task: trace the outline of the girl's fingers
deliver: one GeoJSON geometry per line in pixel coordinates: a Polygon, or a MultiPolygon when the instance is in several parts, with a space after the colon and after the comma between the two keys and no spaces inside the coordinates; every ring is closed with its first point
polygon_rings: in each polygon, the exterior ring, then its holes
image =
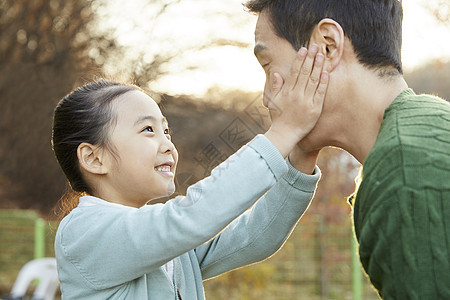
{"type": "Polygon", "coordinates": [[[304,91],[309,81],[310,76],[312,71],[316,55],[317,54],[319,49],[317,45],[313,44],[314,45],[311,45],[309,49],[306,57],[298,75],[297,84],[297,88],[300,90],[304,91]]]}
{"type": "Polygon", "coordinates": [[[316,91],[320,81],[321,81],[322,71],[324,64],[324,57],[322,53],[318,53],[315,58],[313,69],[309,76],[309,78],[307,82],[306,87],[304,90],[304,94],[307,100],[308,99],[312,99],[313,96],[316,91]]]}
{"type": "Polygon", "coordinates": [[[287,92],[295,88],[299,76],[300,70],[304,64],[305,59],[307,56],[308,50],[307,52],[306,48],[302,47],[297,53],[293,63],[291,66],[290,72],[288,76],[287,77],[284,88],[287,92]]]}
{"type": "Polygon", "coordinates": [[[271,93],[272,97],[276,97],[279,92],[283,86],[283,80],[280,74],[275,72],[272,76],[272,78],[271,93]]]}
{"type": "Polygon", "coordinates": [[[319,84],[313,98],[313,101],[314,105],[321,109],[323,104],[327,89],[329,80],[329,76],[328,72],[324,71],[325,72],[322,72],[319,80],[319,84]]]}
{"type": "Polygon", "coordinates": [[[275,113],[276,109],[276,101],[280,101],[281,107],[291,101],[291,105],[298,105],[299,101],[305,103],[309,103],[314,105],[314,111],[322,109],[322,104],[327,90],[329,77],[327,72],[322,72],[325,62],[324,54],[319,53],[319,47],[313,43],[308,51],[304,46],[298,51],[285,82],[282,79],[280,74],[274,73],[271,78],[270,88],[270,92],[271,99],[266,99],[265,105],[275,113]],[[284,98],[286,103],[282,103],[284,98]]]}
{"type": "Polygon", "coordinates": [[[264,95],[263,100],[263,105],[271,110],[276,110],[275,99],[282,88],[283,86],[283,79],[280,74],[276,72],[272,74],[270,79],[271,81],[270,89],[267,93],[267,95],[264,95]]]}

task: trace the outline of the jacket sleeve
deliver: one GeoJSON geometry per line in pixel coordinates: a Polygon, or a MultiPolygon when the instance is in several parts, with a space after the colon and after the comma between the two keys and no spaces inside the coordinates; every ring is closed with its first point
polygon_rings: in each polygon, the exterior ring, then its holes
{"type": "Polygon", "coordinates": [[[288,163],[289,167],[288,173],[284,176],[248,211],[233,222],[218,236],[209,242],[194,249],[201,269],[203,279],[207,279],[223,273],[267,258],[276,252],[282,246],[309,205],[313,197],[316,186],[321,174],[317,166],[313,175],[307,175],[298,171],[288,163]]]}
{"type": "Polygon", "coordinates": [[[190,187],[185,196],[175,198],[163,204],[148,205],[138,209],[130,208],[102,207],[94,209],[90,207],[77,208],[63,221],[58,230],[56,241],[56,256],[61,258],[58,263],[64,263],[64,259],[77,269],[88,285],[95,289],[105,289],[137,278],[210,240],[245,211],[286,173],[288,168],[282,156],[269,140],[263,136],[259,135],[213,170],[210,176],[190,187]]]}

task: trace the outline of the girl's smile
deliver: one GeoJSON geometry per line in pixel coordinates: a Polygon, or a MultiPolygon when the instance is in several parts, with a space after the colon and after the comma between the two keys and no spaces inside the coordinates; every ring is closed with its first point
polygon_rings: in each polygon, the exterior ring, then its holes
{"type": "Polygon", "coordinates": [[[156,167],[155,166],[155,170],[161,173],[162,175],[170,177],[174,177],[174,173],[171,171],[172,167],[175,164],[172,162],[167,162],[165,163],[160,165],[156,167]]]}

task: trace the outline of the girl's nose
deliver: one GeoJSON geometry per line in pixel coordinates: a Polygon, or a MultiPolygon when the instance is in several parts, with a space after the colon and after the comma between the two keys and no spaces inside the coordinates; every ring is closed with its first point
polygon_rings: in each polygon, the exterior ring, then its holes
{"type": "Polygon", "coordinates": [[[175,147],[171,140],[170,140],[166,137],[162,138],[164,139],[162,143],[161,142],[160,150],[162,153],[173,152],[175,149],[175,147]]]}

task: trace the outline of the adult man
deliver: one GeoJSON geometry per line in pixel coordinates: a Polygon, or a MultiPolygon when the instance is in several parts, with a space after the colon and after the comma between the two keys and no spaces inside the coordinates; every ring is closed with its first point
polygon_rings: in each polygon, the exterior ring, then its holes
{"type": "Polygon", "coordinates": [[[300,47],[310,45],[310,52],[320,51],[325,57],[325,69],[329,74],[330,80],[322,114],[314,129],[298,144],[302,149],[313,153],[325,146],[337,146],[347,151],[363,164],[362,180],[353,200],[353,216],[355,233],[359,243],[360,260],[372,283],[382,298],[389,299],[450,299],[450,104],[441,99],[425,95],[415,95],[403,78],[400,56],[402,9],[400,0],[251,0],[244,5],[252,12],[259,14],[255,32],[255,54],[266,73],[266,84],[264,90],[264,104],[268,103],[278,92],[289,71],[290,64],[300,47]]]}

